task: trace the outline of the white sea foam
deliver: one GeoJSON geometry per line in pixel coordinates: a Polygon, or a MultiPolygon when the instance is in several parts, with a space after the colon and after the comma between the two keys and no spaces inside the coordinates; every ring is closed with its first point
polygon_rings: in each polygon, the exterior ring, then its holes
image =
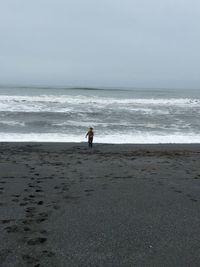
{"type": "MultiPolygon", "coordinates": [[[[158,135],[149,134],[127,135],[122,134],[99,136],[95,136],[94,143],[106,143],[121,144],[125,143],[140,144],[147,144],[170,143],[200,143],[200,136],[193,134],[184,135],[177,133],[176,134],[166,135],[162,135],[156,134],[158,135]]],[[[84,135],[72,135],[53,133],[52,134],[48,133],[48,134],[44,133],[36,134],[31,133],[27,134],[2,133],[1,133],[0,134],[0,141],[3,142],[84,142],[88,141],[84,137],[84,135]]]]}
{"type": "Polygon", "coordinates": [[[73,142],[80,142],[85,141],[82,131],[86,131],[90,125],[95,128],[95,142],[100,143],[200,143],[200,138],[198,134],[199,129],[200,99],[184,98],[127,98],[119,98],[119,95],[106,97],[101,96],[63,95],[40,95],[34,96],[30,95],[26,96],[12,95],[13,96],[0,95],[0,125],[2,126],[0,134],[0,141],[8,141],[73,142]],[[5,126],[15,126],[10,128],[9,131],[14,133],[5,133],[9,128],[5,126]],[[35,132],[41,132],[36,134],[35,132]]]}
{"type": "Polygon", "coordinates": [[[14,96],[0,95],[0,111],[13,111],[36,112],[44,111],[49,112],[62,112],[73,111],[73,107],[77,108],[77,106],[86,106],[98,108],[122,108],[131,110],[149,112],[151,107],[159,106],[163,107],[164,106],[192,107],[200,107],[200,99],[181,98],[177,99],[176,98],[162,99],[163,98],[157,99],[152,98],[144,99],[130,98],[128,99],[107,97],[91,96],[77,96],[63,95],[59,96],[51,95],[27,96],[14,96]]]}
{"type": "Polygon", "coordinates": [[[2,121],[1,119],[0,124],[11,126],[25,126],[25,123],[24,122],[12,121],[2,121]]]}
{"type": "MultiPolygon", "coordinates": [[[[121,126],[119,127],[126,126],[130,126],[130,123],[126,122],[110,122],[112,123],[104,122],[88,121],[74,121],[68,120],[64,122],[52,123],[53,126],[69,126],[84,127],[88,128],[91,124],[92,127],[96,127],[98,126],[102,127],[117,126],[121,126]]],[[[143,126],[144,128],[144,124],[140,124],[143,126]]]]}

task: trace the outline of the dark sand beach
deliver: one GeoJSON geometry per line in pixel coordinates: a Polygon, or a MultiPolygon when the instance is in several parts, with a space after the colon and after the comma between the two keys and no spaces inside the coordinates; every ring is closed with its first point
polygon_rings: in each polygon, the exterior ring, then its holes
{"type": "Polygon", "coordinates": [[[69,267],[78,266],[82,267],[95,266],[121,266],[125,267],[140,266],[199,266],[200,262],[200,145],[117,145],[95,144],[93,149],[89,149],[86,143],[79,144],[47,143],[0,143],[0,267],[42,266],[69,267]]]}

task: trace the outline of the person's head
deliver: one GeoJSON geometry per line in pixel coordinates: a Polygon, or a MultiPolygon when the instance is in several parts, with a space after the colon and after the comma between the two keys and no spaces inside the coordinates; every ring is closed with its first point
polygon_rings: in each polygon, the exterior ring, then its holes
{"type": "Polygon", "coordinates": [[[92,129],[94,128],[90,127],[90,131],[94,130],[92,129]]]}

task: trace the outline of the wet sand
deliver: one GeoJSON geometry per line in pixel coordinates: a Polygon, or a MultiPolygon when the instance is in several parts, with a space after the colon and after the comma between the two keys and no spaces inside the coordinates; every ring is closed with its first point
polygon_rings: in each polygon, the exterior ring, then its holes
{"type": "Polygon", "coordinates": [[[44,266],[69,267],[78,266],[82,267],[95,266],[122,266],[126,267],[139,266],[199,266],[200,256],[200,145],[114,145],[96,144],[93,149],[89,149],[85,143],[80,144],[44,143],[0,143],[0,267],[44,266]]]}

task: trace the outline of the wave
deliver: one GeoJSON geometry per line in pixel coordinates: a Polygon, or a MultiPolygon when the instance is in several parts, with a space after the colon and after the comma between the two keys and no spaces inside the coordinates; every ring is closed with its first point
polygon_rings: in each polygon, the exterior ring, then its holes
{"type": "Polygon", "coordinates": [[[10,121],[0,121],[0,125],[5,126],[5,125],[10,126],[23,126],[24,128],[25,124],[24,122],[10,121]]]}
{"type": "MultiPolygon", "coordinates": [[[[155,109],[167,107],[177,107],[181,108],[188,107],[193,108],[200,107],[200,99],[184,98],[170,98],[166,99],[162,98],[121,98],[89,96],[85,96],[79,95],[80,96],[62,95],[58,96],[52,95],[26,96],[16,96],[0,95],[0,111],[33,112],[61,112],[59,113],[75,112],[83,110],[92,109],[92,113],[96,109],[110,109],[125,110],[135,112],[141,112],[146,113],[151,112],[151,109],[155,109]]],[[[169,111],[162,111],[166,114],[169,111]]]]}
{"type": "MultiPolygon", "coordinates": [[[[177,133],[177,134],[166,135],[162,135],[156,134],[155,135],[149,134],[127,135],[123,135],[115,134],[117,135],[96,136],[94,142],[97,143],[125,144],[150,144],[175,143],[179,144],[184,143],[200,143],[200,135],[190,134],[185,135],[177,133]]],[[[71,135],[55,133],[43,133],[37,134],[33,133],[25,134],[4,133],[0,133],[0,141],[3,142],[87,142],[83,135],[71,135]]]]}
{"type": "MultiPolygon", "coordinates": [[[[79,128],[82,127],[86,127],[86,129],[90,127],[91,124],[91,127],[96,127],[109,128],[115,126],[119,127],[132,126],[129,122],[105,122],[87,121],[75,121],[67,120],[69,121],[61,122],[54,122],[53,121],[52,126],[57,126],[61,127],[65,126],[69,127],[71,126],[75,126],[79,128]]],[[[142,124],[142,126],[145,126],[145,124],[142,124]]],[[[138,124],[137,125],[138,127],[138,124]]]]}
{"type": "Polygon", "coordinates": [[[33,103],[35,102],[42,103],[46,102],[51,103],[66,103],[77,104],[86,103],[111,104],[109,103],[118,104],[133,104],[160,105],[192,105],[190,104],[196,105],[200,105],[200,99],[186,98],[167,98],[169,99],[161,98],[123,98],[125,99],[119,98],[106,97],[92,96],[88,96],[78,95],[80,96],[62,95],[58,96],[52,95],[27,96],[16,96],[0,95],[0,102],[29,103],[33,103]]]}
{"type": "MultiPolygon", "coordinates": [[[[77,87],[61,86],[33,86],[35,85],[29,86],[22,86],[4,85],[0,85],[0,89],[28,89],[49,90],[69,90],[88,91],[123,91],[121,92],[128,91],[132,91],[132,89],[124,88],[123,89],[118,87],[108,87],[110,88],[102,87],[81,87],[75,86],[77,87]]],[[[137,90],[136,88],[135,90],[137,90]]]]}

